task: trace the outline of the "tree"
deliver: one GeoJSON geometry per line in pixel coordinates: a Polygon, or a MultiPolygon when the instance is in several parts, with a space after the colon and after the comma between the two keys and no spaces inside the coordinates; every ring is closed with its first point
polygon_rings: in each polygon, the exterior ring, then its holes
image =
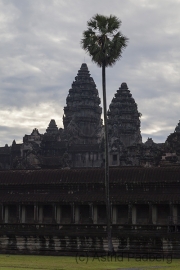
{"type": "Polygon", "coordinates": [[[98,66],[102,68],[102,79],[103,101],[104,116],[105,138],[105,189],[107,221],[108,248],[109,252],[113,252],[113,248],[111,234],[111,216],[109,194],[109,171],[108,148],[108,141],[107,118],[106,93],[106,73],[105,71],[106,67],[114,65],[116,61],[120,59],[123,50],[127,45],[128,38],[122,35],[119,31],[119,27],[121,26],[121,22],[116,16],[110,15],[109,17],[97,14],[91,18],[92,19],[87,22],[88,28],[87,30],[83,32],[83,38],[81,41],[82,47],[91,57],[93,62],[95,62],[98,66]]]}

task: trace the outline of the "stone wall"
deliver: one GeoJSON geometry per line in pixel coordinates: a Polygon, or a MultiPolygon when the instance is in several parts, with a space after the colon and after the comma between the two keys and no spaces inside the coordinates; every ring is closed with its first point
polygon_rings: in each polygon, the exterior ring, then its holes
{"type": "MultiPolygon", "coordinates": [[[[76,256],[83,253],[94,256],[96,254],[107,253],[108,250],[106,232],[106,226],[98,225],[99,226],[89,225],[76,226],[42,225],[0,225],[0,253],[23,254],[35,254],[68,255],[72,255],[76,256]]],[[[120,255],[127,256],[134,254],[157,254],[167,256],[179,257],[179,246],[180,234],[177,232],[171,232],[172,227],[160,226],[159,228],[155,227],[130,226],[125,228],[122,226],[112,226],[112,239],[115,253],[120,255]]]]}

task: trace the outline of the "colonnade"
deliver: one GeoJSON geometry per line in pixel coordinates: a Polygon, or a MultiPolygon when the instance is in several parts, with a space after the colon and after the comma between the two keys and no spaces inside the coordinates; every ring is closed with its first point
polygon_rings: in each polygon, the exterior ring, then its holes
{"type": "MultiPolygon", "coordinates": [[[[32,204],[5,204],[0,206],[1,215],[0,216],[0,223],[41,223],[78,224],[106,224],[106,209],[105,205],[100,205],[91,203],[82,205],[73,203],[65,205],[55,203],[51,204],[45,204],[36,203],[32,204]]],[[[180,213],[180,205],[171,204],[138,204],[131,203],[123,205],[111,204],[111,210],[112,224],[143,224],[141,225],[150,224],[168,224],[170,223],[177,224],[180,220],[178,213],[180,213]]]]}

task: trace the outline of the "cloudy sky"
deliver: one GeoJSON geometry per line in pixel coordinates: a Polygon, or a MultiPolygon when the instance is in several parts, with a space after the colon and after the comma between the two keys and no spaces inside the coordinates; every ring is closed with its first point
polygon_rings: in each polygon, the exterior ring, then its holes
{"type": "Polygon", "coordinates": [[[40,132],[44,133],[51,119],[55,119],[58,127],[62,127],[63,108],[66,103],[66,97],[73,81],[82,63],[86,62],[99,91],[100,97],[102,92],[101,83],[101,70],[92,62],[90,58],[81,48],[80,43],[82,32],[86,29],[88,20],[97,13],[105,15],[115,15],[122,20],[121,32],[129,38],[128,46],[124,51],[121,59],[113,67],[107,69],[107,103],[109,104],[122,82],[126,82],[138,106],[139,111],[143,115],[141,119],[141,130],[144,142],[148,137],[152,137],[155,142],[164,142],[168,135],[173,132],[180,118],[180,0],[103,0],[0,0],[0,146],[6,144],[11,145],[13,139],[20,143],[25,134],[30,134],[33,128],[38,128],[40,132]]]}

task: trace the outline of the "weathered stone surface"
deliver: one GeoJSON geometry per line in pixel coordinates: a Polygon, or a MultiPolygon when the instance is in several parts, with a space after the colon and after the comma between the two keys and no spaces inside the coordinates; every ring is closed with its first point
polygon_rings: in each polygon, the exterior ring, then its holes
{"type": "MultiPolygon", "coordinates": [[[[82,259],[81,256],[85,255],[90,257],[86,259],[92,259],[101,261],[106,254],[108,260],[108,245],[106,236],[102,234],[102,228],[98,235],[96,231],[88,237],[83,231],[73,235],[75,236],[63,235],[56,231],[59,236],[52,235],[45,231],[44,230],[43,235],[36,235],[30,230],[26,234],[26,236],[20,235],[18,231],[12,233],[7,235],[0,235],[0,253],[19,254],[27,254],[60,255],[74,255],[76,260],[82,259]]],[[[170,263],[170,260],[175,257],[179,257],[179,235],[176,234],[177,239],[176,240],[169,236],[164,237],[161,235],[152,235],[147,236],[145,233],[140,235],[134,231],[135,235],[130,234],[130,236],[124,235],[113,237],[112,238],[114,249],[114,254],[109,257],[112,261],[124,259],[126,257],[130,256],[130,258],[134,257],[140,259],[140,257],[145,258],[148,256],[152,259],[152,255],[157,256],[158,259],[162,258],[163,261],[170,263]]]]}
{"type": "Polygon", "coordinates": [[[102,156],[100,150],[100,143],[102,139],[102,122],[101,117],[102,109],[100,106],[100,100],[96,86],[92,77],[90,76],[87,65],[83,63],[73,83],[66,100],[67,105],[64,109],[63,123],[64,125],[64,137],[68,140],[68,145],[69,159],[72,167],[100,167],[102,163],[102,156]]]}
{"type": "Polygon", "coordinates": [[[122,165],[138,165],[138,158],[131,158],[132,154],[127,147],[134,146],[138,149],[137,144],[142,144],[142,139],[140,131],[140,119],[141,114],[138,112],[137,105],[132,97],[132,95],[129,90],[126,83],[122,83],[121,86],[115,95],[109,107],[108,116],[109,145],[110,157],[110,164],[115,166],[122,165]]]}
{"type": "Polygon", "coordinates": [[[63,118],[64,130],[70,143],[73,144],[97,144],[101,138],[101,131],[102,125],[101,116],[102,110],[100,106],[100,100],[96,86],[93,79],[90,75],[86,64],[84,63],[81,67],[73,83],[66,100],[67,105],[64,109],[64,114],[63,118]]]}
{"type": "MultiPolygon", "coordinates": [[[[0,171],[0,253],[57,254],[71,254],[79,252],[92,252],[108,253],[107,228],[104,185],[104,169],[97,169],[51,170],[0,171]]],[[[167,168],[110,168],[110,197],[112,213],[112,238],[115,252],[126,254],[135,252],[139,254],[143,253],[161,253],[179,255],[180,231],[180,197],[178,192],[180,185],[179,179],[180,167],[171,167],[167,168]]]]}
{"type": "Polygon", "coordinates": [[[174,133],[171,133],[167,138],[164,145],[163,146],[162,150],[161,166],[169,166],[175,165],[180,166],[180,122],[179,122],[175,129],[174,133]]]}
{"type": "Polygon", "coordinates": [[[179,122],[175,129],[175,132],[178,132],[179,134],[180,130],[180,120],[179,122]]]}
{"type": "Polygon", "coordinates": [[[140,119],[141,114],[138,112],[137,105],[132,97],[132,95],[129,90],[126,83],[122,83],[121,86],[115,95],[109,107],[108,116],[108,121],[109,137],[110,141],[117,139],[125,146],[130,146],[134,144],[141,143],[142,143],[142,138],[140,132],[140,119]]]}

